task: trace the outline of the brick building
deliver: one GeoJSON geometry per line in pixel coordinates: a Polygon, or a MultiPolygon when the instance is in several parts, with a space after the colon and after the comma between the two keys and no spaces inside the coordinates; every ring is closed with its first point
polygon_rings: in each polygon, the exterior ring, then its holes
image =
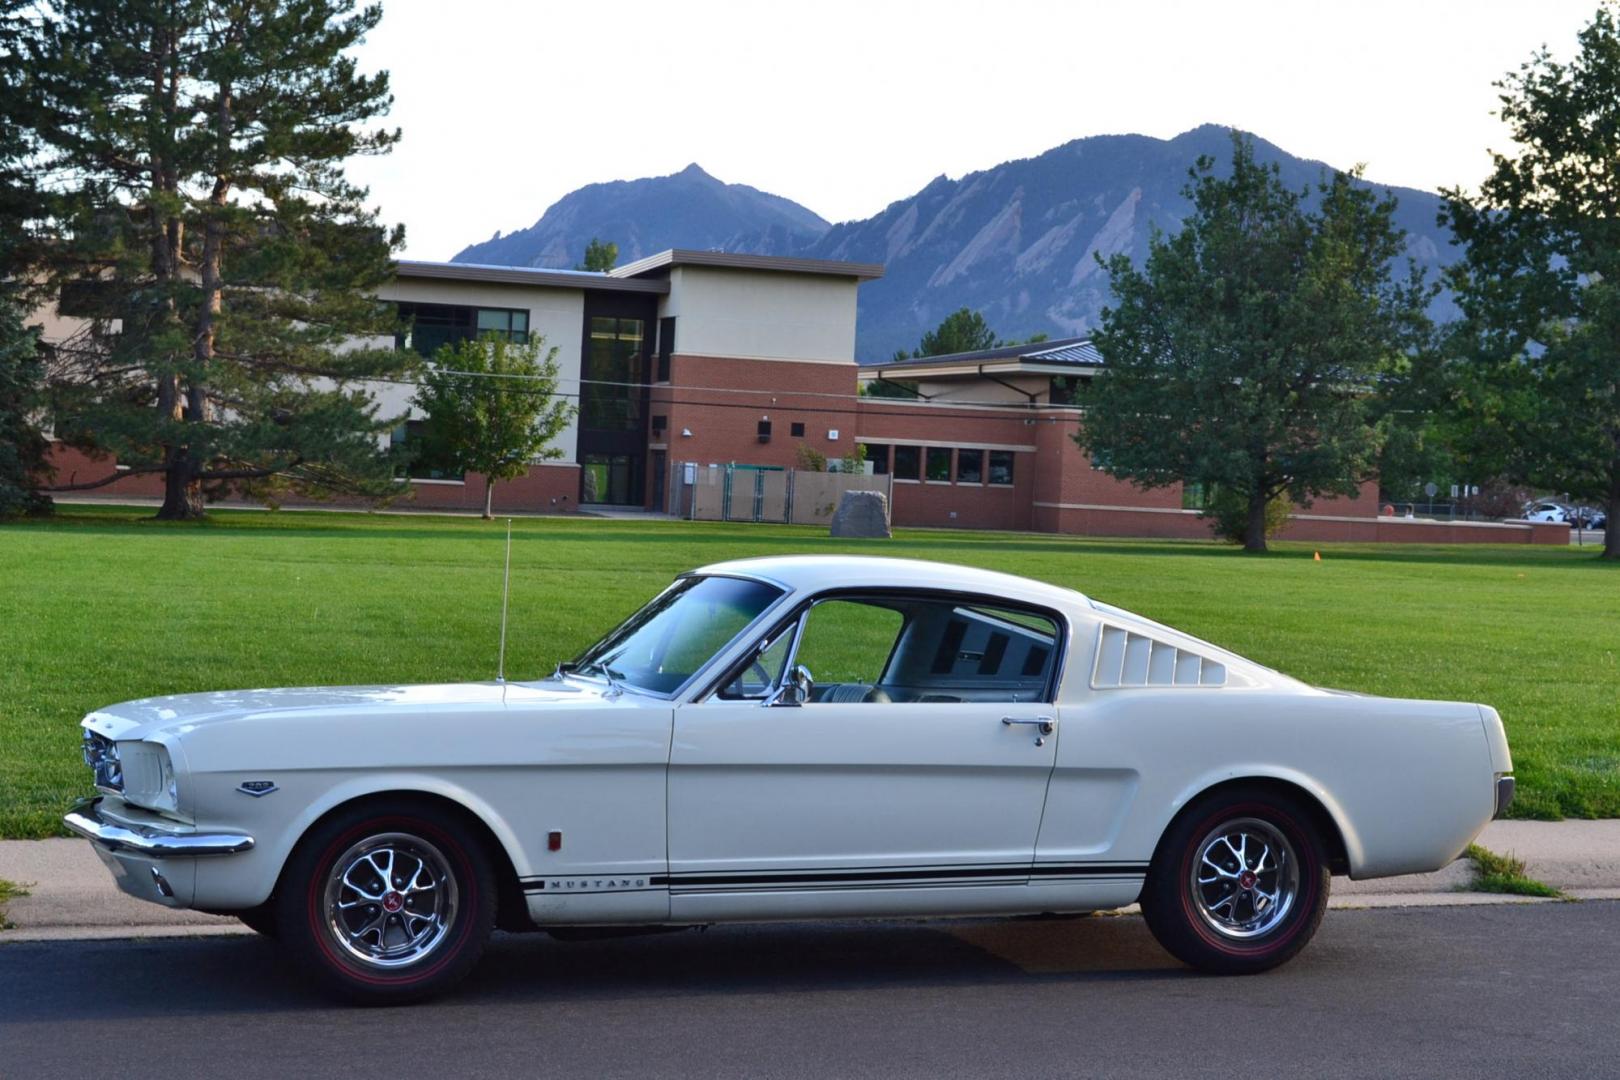
{"type": "MultiPolygon", "coordinates": [[[[394,343],[429,356],[444,342],[492,332],[557,348],[561,393],[578,402],[579,417],[557,442],[563,456],[495,489],[497,511],[567,511],[592,503],[659,510],[681,505],[684,463],[794,467],[802,445],[835,459],[862,445],[874,472],[891,476],[894,524],[1133,536],[1208,537],[1207,525],[1196,516],[1197,491],[1175,486],[1144,492],[1094,467],[1071,439],[1079,423],[1073,388],[1099,371],[1103,361],[1088,340],[1075,339],[867,366],[855,363],[858,286],[883,274],[878,265],[676,249],[604,273],[403,261],[382,297],[397,303],[411,325],[394,343]],[[862,394],[861,383],[904,382],[903,397],[862,394]]],[[[1290,522],[1288,535],[1303,539],[1535,540],[1564,542],[1567,530],[1399,521],[1378,515],[1376,484],[1368,483],[1357,498],[1319,502],[1290,522]]],[[[411,504],[426,509],[482,509],[485,484],[477,474],[455,475],[422,460],[399,482],[409,487],[411,504]]],[[[384,413],[404,416],[393,438],[415,439],[422,418],[410,416],[411,386],[374,386],[384,413]]],[[[59,448],[55,460],[62,480],[83,482],[107,475],[117,464],[59,448]]],[[[109,496],[161,493],[160,478],[148,474],[98,489],[109,496]]],[[[42,312],[48,340],[72,333],[75,320],[42,312]]]]}

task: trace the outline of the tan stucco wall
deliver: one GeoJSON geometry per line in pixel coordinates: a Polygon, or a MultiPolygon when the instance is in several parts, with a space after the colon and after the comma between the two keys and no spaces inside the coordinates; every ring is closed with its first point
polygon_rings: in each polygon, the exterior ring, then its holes
{"type": "Polygon", "coordinates": [[[857,281],[822,275],[680,266],[670,271],[671,292],[660,302],[660,317],[677,317],[675,352],[714,358],[745,358],[847,363],[854,363],[857,281]]]}

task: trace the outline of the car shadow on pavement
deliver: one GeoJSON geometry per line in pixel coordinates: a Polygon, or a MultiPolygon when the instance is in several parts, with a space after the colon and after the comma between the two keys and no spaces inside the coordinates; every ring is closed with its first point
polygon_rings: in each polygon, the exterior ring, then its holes
{"type": "MultiPolygon", "coordinates": [[[[469,1006],[485,999],[520,1002],[636,1000],[645,997],[761,994],[894,987],[913,988],[1048,981],[1129,981],[1197,978],[1161,951],[1138,918],[1075,918],[730,926],[593,940],[559,941],[545,934],[497,935],[477,970],[443,1000],[469,1006]]],[[[9,944],[0,953],[0,1010],[10,1022],[57,1020],[93,1012],[101,1020],[132,1019],[158,1014],[239,1014],[328,1008],[332,1002],[306,982],[270,942],[251,936],[23,943],[9,944]],[[139,985],[162,992],[88,995],[86,987],[127,986],[130,971],[140,971],[139,985]]]]}

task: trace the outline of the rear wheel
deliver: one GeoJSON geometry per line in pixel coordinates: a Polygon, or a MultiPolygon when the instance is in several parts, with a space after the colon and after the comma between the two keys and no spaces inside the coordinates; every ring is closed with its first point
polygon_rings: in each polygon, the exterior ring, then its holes
{"type": "Polygon", "coordinates": [[[1313,936],[1325,912],[1331,880],[1323,845],[1308,811],[1294,798],[1264,789],[1233,789],[1200,801],[1177,818],[1163,837],[1149,870],[1141,901],[1145,918],[1156,939],[1178,959],[1201,970],[1224,974],[1251,974],[1280,965],[1298,953],[1313,936]]]}
{"type": "Polygon", "coordinates": [[[330,990],[348,999],[372,1002],[400,1002],[423,998],[443,991],[465,976],[478,961],[491,931],[497,903],[494,876],[479,840],[457,819],[432,808],[402,804],[362,806],[323,823],[305,838],[289,862],[277,912],[280,935],[295,957],[330,990]]]}

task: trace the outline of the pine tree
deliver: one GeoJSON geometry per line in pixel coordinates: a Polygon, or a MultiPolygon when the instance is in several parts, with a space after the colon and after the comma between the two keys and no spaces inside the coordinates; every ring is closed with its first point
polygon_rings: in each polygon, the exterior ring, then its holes
{"type": "Polygon", "coordinates": [[[42,199],[30,163],[35,144],[29,120],[31,78],[24,44],[34,31],[34,10],[20,0],[0,0],[0,517],[48,512],[52,501],[38,490],[50,474],[47,465],[48,442],[39,427],[44,407],[44,367],[36,330],[24,324],[34,299],[26,288],[30,229],[41,213],[42,199]]]}
{"type": "Polygon", "coordinates": [[[45,187],[57,193],[39,269],[68,313],[89,317],[88,329],[57,352],[56,431],[77,446],[116,455],[129,472],[165,475],[162,519],[201,516],[206,486],[238,484],[269,498],[284,490],[385,496],[397,489],[382,434],[393,425],[355,380],[398,375],[407,360],[391,348],[353,346],[394,334],[396,317],[374,297],[404,236],[381,225],[343,169],[348,157],[388,152],[399,132],[367,127],[391,105],[386,74],[362,75],[349,51],[380,21],[380,7],[357,9],[351,0],[69,0],[53,6],[26,44],[34,79],[32,123],[42,145],[45,187]]]}
{"type": "Polygon", "coordinates": [[[43,367],[35,330],[25,326],[17,289],[0,282],[0,519],[23,514],[49,513],[52,501],[39,490],[47,475],[46,459],[48,444],[37,422],[43,405],[43,367]]]}
{"type": "Polygon", "coordinates": [[[996,347],[999,340],[980,312],[964,307],[946,316],[937,328],[924,334],[914,355],[921,357],[985,350],[996,347]]]}

